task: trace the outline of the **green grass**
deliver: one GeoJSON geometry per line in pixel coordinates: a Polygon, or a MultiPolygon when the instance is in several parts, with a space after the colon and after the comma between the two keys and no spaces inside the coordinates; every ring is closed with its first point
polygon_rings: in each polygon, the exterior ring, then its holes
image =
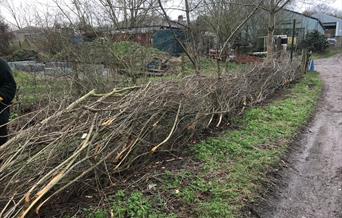
{"type": "Polygon", "coordinates": [[[120,190],[112,199],[112,205],[110,208],[93,210],[91,209],[85,212],[87,218],[103,218],[110,217],[110,213],[113,217],[120,218],[130,217],[153,218],[157,218],[161,217],[170,218],[174,218],[175,216],[171,214],[167,215],[159,212],[153,208],[148,198],[144,197],[141,192],[134,192],[129,195],[124,191],[120,190]]]}
{"type": "Polygon", "coordinates": [[[341,53],[342,53],[342,48],[330,48],[325,51],[326,52],[320,53],[315,53],[312,55],[313,59],[318,59],[329,58],[341,53]]]}
{"type": "Polygon", "coordinates": [[[198,215],[204,217],[233,217],[238,216],[240,210],[244,207],[246,202],[250,202],[256,199],[263,183],[267,180],[267,173],[271,167],[276,165],[287,150],[288,146],[300,128],[305,125],[314,111],[321,92],[322,85],[317,74],[308,74],[304,79],[291,90],[291,94],[284,100],[277,101],[266,107],[252,109],[247,112],[242,120],[239,121],[241,129],[229,132],[222,137],[211,139],[197,145],[195,149],[198,159],[202,160],[205,164],[205,168],[200,178],[206,178],[206,175],[218,172],[224,172],[224,176],[213,180],[207,187],[212,190],[212,197],[204,201],[198,200],[195,208],[198,215]]]}
{"type": "Polygon", "coordinates": [[[195,170],[184,169],[179,171],[166,171],[159,179],[161,180],[153,194],[145,195],[139,192],[134,192],[129,196],[123,192],[118,192],[117,196],[112,200],[113,204],[112,210],[116,209],[116,217],[125,217],[119,214],[129,217],[240,217],[243,209],[247,204],[258,200],[259,193],[263,191],[263,186],[267,183],[268,177],[267,173],[277,166],[300,129],[307,123],[314,112],[322,90],[322,84],[317,73],[306,74],[300,83],[296,84],[284,98],[277,100],[266,106],[249,109],[242,118],[235,121],[240,126],[238,130],[229,131],[218,137],[209,139],[192,147],[191,151],[194,155],[194,159],[203,163],[202,167],[195,170]],[[171,209],[174,203],[167,202],[177,202],[178,207],[171,209]]]}
{"type": "MultiPolygon", "coordinates": [[[[48,99],[49,97],[58,98],[64,98],[62,97],[71,93],[71,82],[70,78],[57,78],[45,75],[40,75],[33,73],[29,73],[18,71],[14,72],[14,74],[18,87],[18,91],[16,101],[21,107],[25,109],[37,104],[48,99]]],[[[137,84],[145,84],[149,82],[159,82],[173,80],[179,80],[186,76],[193,75],[194,73],[194,68],[188,59],[186,58],[182,71],[181,66],[170,66],[175,68],[175,73],[161,77],[140,77],[137,84]]],[[[217,72],[217,64],[215,60],[203,57],[201,60],[201,74],[209,76],[216,76],[217,72]]],[[[116,44],[118,50],[122,53],[126,53],[128,49],[132,49],[138,45],[123,42],[116,44]]],[[[221,63],[220,64],[221,69],[227,68],[229,72],[240,69],[244,66],[233,63],[221,63]]],[[[119,76],[122,84],[115,84],[119,86],[128,86],[132,85],[127,78],[119,76]]],[[[106,90],[110,90],[113,88],[110,82],[104,80],[103,84],[109,84],[109,87],[105,87],[106,90]]],[[[149,48],[149,53],[155,52],[154,55],[158,54],[155,49],[149,48]]],[[[89,87],[90,90],[94,88],[99,89],[103,88],[101,85],[96,87],[89,87]]],[[[141,46],[136,48],[140,49],[141,46]]],[[[100,91],[104,93],[104,90],[100,91]]]]}
{"type": "MultiPolygon", "coordinates": [[[[199,64],[200,71],[202,74],[210,76],[211,75],[217,75],[217,61],[213,59],[205,57],[201,57],[200,60],[200,66],[199,64]]],[[[222,62],[219,62],[221,71],[224,69],[228,70],[229,72],[237,70],[243,67],[243,65],[235,64],[237,63],[233,63],[227,62],[229,63],[224,62],[220,61],[222,62]]],[[[194,73],[194,68],[190,61],[191,60],[187,60],[183,74],[185,75],[189,75],[194,73]]]]}
{"type": "Polygon", "coordinates": [[[63,98],[63,96],[67,94],[66,92],[70,91],[70,83],[66,79],[62,79],[54,78],[47,76],[37,75],[33,73],[29,73],[17,71],[13,73],[17,84],[18,91],[15,100],[15,104],[18,105],[24,110],[40,103],[46,100],[51,97],[54,98],[63,98]]]}
{"type": "MultiPolygon", "coordinates": [[[[180,63],[175,65],[170,66],[171,68],[171,73],[164,76],[148,77],[142,77],[138,79],[138,84],[145,84],[149,82],[156,82],[171,81],[169,80],[176,81],[180,80],[186,77],[195,74],[195,69],[193,65],[188,58],[184,56],[184,63],[180,63]]],[[[206,76],[211,77],[217,77],[217,61],[213,59],[205,57],[200,57],[200,74],[206,76]]],[[[250,67],[246,64],[239,64],[230,62],[226,63],[221,61],[220,64],[220,71],[228,74],[234,72],[241,70],[242,72],[244,68],[250,67]]]]}
{"type": "Polygon", "coordinates": [[[242,120],[239,121],[241,128],[240,130],[230,131],[221,137],[208,140],[195,146],[195,150],[197,157],[205,163],[205,169],[199,177],[204,178],[209,174],[214,174],[217,172],[224,172],[224,176],[213,180],[208,186],[209,189],[213,190],[211,198],[203,201],[197,200],[196,207],[197,215],[204,217],[236,217],[244,206],[246,202],[251,202],[257,199],[258,193],[262,189],[262,185],[267,179],[267,173],[272,167],[277,165],[296,135],[299,129],[307,123],[315,109],[315,106],[318,101],[321,91],[322,85],[317,74],[307,74],[301,83],[297,84],[286,99],[274,102],[266,107],[252,109],[247,112],[242,120]]]}

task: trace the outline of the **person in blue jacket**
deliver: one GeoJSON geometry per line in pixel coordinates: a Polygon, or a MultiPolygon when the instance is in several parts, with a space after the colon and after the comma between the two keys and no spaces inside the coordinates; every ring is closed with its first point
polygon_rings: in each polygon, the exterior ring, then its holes
{"type": "Polygon", "coordinates": [[[12,101],[15,96],[17,87],[10,68],[7,63],[7,62],[0,58],[0,145],[2,145],[7,142],[8,136],[7,123],[9,122],[10,114],[10,106],[12,101]]]}

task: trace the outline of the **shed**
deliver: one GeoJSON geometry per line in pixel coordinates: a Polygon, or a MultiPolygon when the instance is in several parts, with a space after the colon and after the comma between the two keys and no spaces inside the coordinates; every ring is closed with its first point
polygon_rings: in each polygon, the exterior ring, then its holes
{"type": "Polygon", "coordinates": [[[171,28],[167,29],[160,30],[155,33],[154,33],[152,41],[153,41],[153,47],[154,47],[160,50],[168,53],[175,56],[179,56],[184,50],[182,46],[179,42],[180,42],[184,43],[186,36],[184,30],[175,28],[169,29],[171,28]]]}
{"type": "MultiPolygon", "coordinates": [[[[317,31],[323,34],[326,32],[323,25],[317,18],[313,17],[294,11],[286,9],[282,9],[277,15],[276,20],[276,28],[274,34],[275,39],[279,37],[282,38],[287,38],[288,47],[291,43],[291,37],[293,33],[293,24],[294,20],[296,21],[295,40],[295,45],[300,43],[301,41],[305,39],[306,35],[311,32],[317,31]]],[[[264,30],[262,34],[264,35],[262,36],[259,35],[257,40],[256,47],[258,51],[266,51],[267,44],[266,35],[268,30],[264,30]]]]}
{"type": "Polygon", "coordinates": [[[312,16],[318,19],[322,23],[326,30],[326,36],[334,38],[335,37],[342,37],[342,19],[332,16],[321,13],[316,13],[312,15],[312,16]]]}
{"type": "Polygon", "coordinates": [[[152,46],[160,50],[168,53],[172,55],[178,56],[180,54],[184,51],[182,47],[179,43],[179,41],[184,42],[185,38],[185,33],[184,29],[177,26],[171,26],[173,27],[165,26],[146,26],[142,27],[126,28],[118,29],[112,32],[112,37],[114,41],[133,41],[145,46],[152,46]]]}
{"type": "Polygon", "coordinates": [[[299,41],[305,38],[306,34],[312,32],[317,31],[323,34],[325,33],[325,29],[323,25],[320,21],[320,20],[314,17],[310,16],[294,11],[286,9],[283,9],[283,10],[279,12],[278,19],[278,23],[277,34],[279,34],[291,36],[292,34],[293,25],[293,21],[296,20],[296,36],[298,40],[299,41]]]}

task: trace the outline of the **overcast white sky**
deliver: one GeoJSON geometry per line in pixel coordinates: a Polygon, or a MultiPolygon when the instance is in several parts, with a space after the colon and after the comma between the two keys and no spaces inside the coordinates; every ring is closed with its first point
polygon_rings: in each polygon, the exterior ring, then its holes
{"type": "MultiPolygon", "coordinates": [[[[24,7],[19,10],[26,15],[32,13],[32,17],[36,10],[38,12],[46,14],[48,11],[52,13],[56,9],[55,5],[52,0],[2,0],[6,2],[7,1],[15,7],[16,8],[24,7]]],[[[318,4],[322,2],[329,2],[329,5],[337,9],[342,10],[342,0],[300,0],[298,1],[308,2],[312,2],[309,4],[299,4],[297,8],[295,10],[299,11],[303,11],[307,8],[311,6],[312,8],[312,4],[318,4]]],[[[4,3],[0,3],[0,13],[3,18],[8,22],[14,24],[14,20],[5,6],[4,8],[4,3]]],[[[173,5],[177,6],[182,5],[183,0],[172,0],[167,2],[173,2],[173,5]]],[[[177,18],[177,16],[182,13],[174,11],[170,13],[170,15],[173,19],[177,18]]],[[[61,2],[67,2],[71,0],[69,0],[58,0],[61,2]]]]}
{"type": "MultiPolygon", "coordinates": [[[[47,12],[54,15],[54,11],[60,11],[56,5],[53,0],[0,0],[0,15],[13,27],[15,27],[15,20],[11,14],[11,11],[9,10],[7,5],[10,4],[12,8],[17,8],[17,13],[22,14],[27,17],[31,16],[32,18],[37,12],[44,16],[47,12]]],[[[164,6],[166,8],[181,8],[184,4],[184,0],[167,0],[164,6]]],[[[167,10],[168,15],[173,19],[177,19],[177,17],[183,13],[183,11],[177,10],[167,10]]],[[[70,3],[73,0],[57,0],[61,5],[70,3]]]]}

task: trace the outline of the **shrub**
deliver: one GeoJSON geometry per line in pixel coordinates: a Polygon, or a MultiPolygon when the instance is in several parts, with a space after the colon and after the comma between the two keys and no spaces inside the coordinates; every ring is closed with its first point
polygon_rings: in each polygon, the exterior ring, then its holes
{"type": "Polygon", "coordinates": [[[0,20],[0,54],[3,55],[7,55],[9,54],[11,49],[10,48],[10,42],[14,37],[14,35],[10,32],[9,27],[4,21],[0,20]]]}
{"type": "Polygon", "coordinates": [[[20,50],[16,50],[9,59],[11,60],[9,61],[32,61],[37,60],[39,59],[39,55],[37,51],[29,49],[18,49],[20,50]]]}
{"type": "Polygon", "coordinates": [[[323,53],[328,47],[329,46],[328,42],[323,34],[322,34],[317,31],[313,31],[315,32],[308,33],[306,38],[302,43],[301,47],[304,48],[305,48],[313,52],[323,53]]]}

